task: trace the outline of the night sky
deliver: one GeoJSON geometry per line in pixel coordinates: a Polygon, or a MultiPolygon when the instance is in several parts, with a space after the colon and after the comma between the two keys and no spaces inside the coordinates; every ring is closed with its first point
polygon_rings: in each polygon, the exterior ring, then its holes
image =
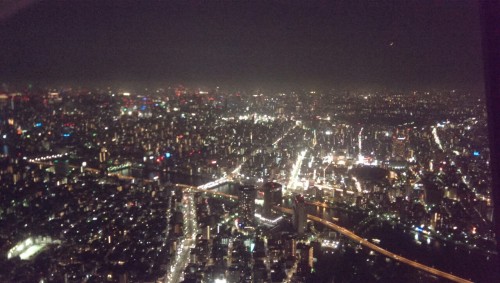
{"type": "Polygon", "coordinates": [[[0,82],[91,83],[126,82],[151,83],[186,83],[264,85],[295,85],[333,87],[363,87],[410,88],[421,89],[430,87],[475,88],[482,86],[482,66],[481,41],[477,1],[400,1],[307,1],[104,1],[64,1],[60,0],[44,1],[23,0],[15,3],[7,1],[0,16],[0,82]]]}

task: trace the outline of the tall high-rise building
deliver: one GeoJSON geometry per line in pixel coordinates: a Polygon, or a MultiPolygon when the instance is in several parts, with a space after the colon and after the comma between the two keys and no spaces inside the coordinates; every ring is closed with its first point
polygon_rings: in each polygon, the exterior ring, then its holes
{"type": "Polygon", "coordinates": [[[272,214],[272,207],[278,205],[282,204],[282,185],[278,183],[274,182],[268,182],[263,185],[264,197],[263,209],[263,213],[262,213],[264,217],[270,217],[272,214]]]}
{"type": "Polygon", "coordinates": [[[101,150],[99,154],[99,162],[102,163],[106,162],[107,158],[109,155],[109,154],[106,148],[104,147],[102,148],[101,149],[101,150]]]}
{"type": "Polygon", "coordinates": [[[294,199],[293,208],[293,225],[295,229],[298,234],[302,234],[305,232],[307,223],[307,218],[305,206],[305,200],[303,195],[296,195],[294,199]]]}
{"type": "Polygon", "coordinates": [[[244,185],[239,188],[239,205],[238,209],[239,219],[239,225],[242,227],[253,226],[255,221],[255,202],[257,191],[254,186],[248,185],[244,185]]]}
{"type": "Polygon", "coordinates": [[[392,141],[392,152],[391,157],[394,158],[398,158],[405,159],[406,157],[406,152],[407,148],[408,138],[406,131],[402,130],[398,130],[393,136],[392,141]]]}

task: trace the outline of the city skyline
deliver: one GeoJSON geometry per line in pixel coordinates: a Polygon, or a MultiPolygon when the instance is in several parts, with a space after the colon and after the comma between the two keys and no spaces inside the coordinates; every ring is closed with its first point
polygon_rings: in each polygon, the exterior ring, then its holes
{"type": "Polygon", "coordinates": [[[443,282],[496,282],[500,279],[498,217],[498,139],[496,129],[500,92],[495,91],[495,50],[490,38],[496,29],[491,17],[496,14],[490,2],[425,0],[338,1],[320,0],[218,1],[0,0],[0,222],[0,282],[139,282],[174,283],[443,282]],[[481,49],[482,39],[485,44],[485,61],[481,49]]]}
{"type": "Polygon", "coordinates": [[[180,87],[127,92],[117,89],[20,90],[0,95],[0,190],[0,212],[1,236],[7,239],[0,247],[0,262],[8,267],[0,276],[3,281],[80,281],[88,277],[95,281],[126,282],[250,282],[363,282],[408,282],[412,280],[439,282],[436,276],[458,282],[491,282],[497,277],[492,190],[484,100],[472,94],[458,91],[393,93],[389,92],[280,92],[242,93],[180,87]]]}

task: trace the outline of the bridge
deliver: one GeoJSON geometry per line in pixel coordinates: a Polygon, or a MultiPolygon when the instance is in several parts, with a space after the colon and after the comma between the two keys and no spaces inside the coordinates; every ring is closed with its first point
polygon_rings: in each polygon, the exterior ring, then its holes
{"type": "MultiPolygon", "coordinates": [[[[434,275],[443,278],[456,282],[463,283],[472,283],[472,281],[467,280],[449,273],[425,265],[393,253],[382,248],[357,235],[351,231],[345,228],[335,224],[329,221],[313,215],[307,214],[308,219],[321,224],[329,228],[338,232],[356,242],[372,250],[399,262],[403,263],[420,270],[434,275]]],[[[287,214],[293,214],[293,210],[288,208],[280,207],[276,206],[275,209],[287,214]]]]}
{"type": "Polygon", "coordinates": [[[132,163],[131,162],[128,162],[118,165],[109,166],[107,169],[108,172],[115,172],[130,168],[132,167],[132,163]]]}

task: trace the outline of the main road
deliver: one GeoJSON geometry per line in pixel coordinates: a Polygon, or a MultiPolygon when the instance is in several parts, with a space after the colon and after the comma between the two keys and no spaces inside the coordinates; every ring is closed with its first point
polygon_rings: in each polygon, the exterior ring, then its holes
{"type": "Polygon", "coordinates": [[[167,275],[165,281],[167,283],[175,283],[180,282],[183,278],[183,272],[189,263],[190,259],[190,252],[195,240],[197,232],[196,207],[193,203],[193,195],[189,189],[184,191],[183,201],[184,207],[183,224],[184,236],[177,250],[176,258],[171,262],[170,271],[167,275]]]}

